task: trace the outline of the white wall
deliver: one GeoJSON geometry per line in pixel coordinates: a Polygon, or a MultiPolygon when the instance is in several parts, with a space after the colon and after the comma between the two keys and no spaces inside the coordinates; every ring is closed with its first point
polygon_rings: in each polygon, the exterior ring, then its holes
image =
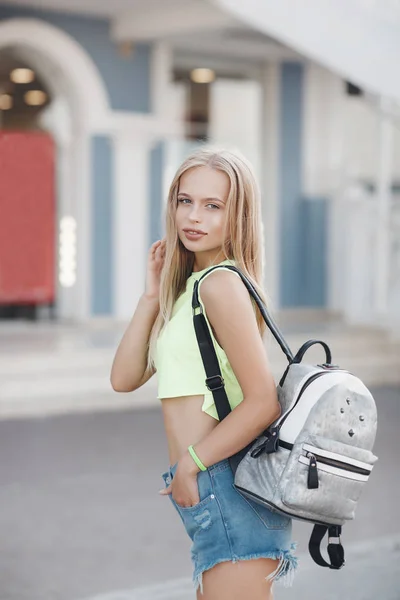
{"type": "MultiPolygon", "coordinates": [[[[367,101],[361,97],[356,97],[346,96],[344,104],[344,160],[351,174],[358,177],[376,181],[379,159],[379,130],[380,116],[378,110],[367,101]]],[[[392,175],[393,179],[400,179],[400,131],[398,127],[394,129],[394,147],[395,159],[393,163],[392,175]]],[[[400,119],[397,124],[400,125],[400,119]]]]}
{"type": "MultiPolygon", "coordinates": [[[[351,96],[347,94],[345,83],[340,77],[317,65],[309,63],[306,68],[303,122],[303,193],[311,197],[328,199],[328,305],[330,309],[342,311],[351,322],[367,322],[374,313],[378,290],[387,290],[388,278],[392,281],[396,270],[391,247],[384,248],[378,262],[378,231],[383,232],[380,239],[388,237],[388,226],[383,224],[378,209],[384,200],[385,193],[378,187],[381,161],[381,116],[372,96],[351,96]],[[374,197],[359,183],[363,182],[373,183],[377,189],[374,197]],[[383,275],[385,263],[388,270],[383,275]]],[[[398,126],[393,129],[394,145],[393,161],[389,154],[386,163],[389,175],[388,182],[400,181],[400,131],[398,126]]],[[[390,301],[399,294],[398,290],[389,292],[390,301]]],[[[393,215],[388,220],[393,224],[393,215]]]]}
{"type": "Polygon", "coordinates": [[[378,143],[378,134],[379,120],[377,112],[370,105],[366,103],[364,98],[348,96],[345,100],[344,121],[346,143],[344,147],[345,158],[348,174],[351,177],[365,179],[375,179],[377,175],[378,143]]]}
{"type": "MultiPolygon", "coordinates": [[[[309,63],[306,68],[303,119],[303,174],[304,194],[311,196],[329,196],[338,192],[349,180],[360,179],[376,182],[379,157],[379,113],[372,101],[362,96],[349,96],[346,92],[345,83],[341,77],[313,63],[309,63]]],[[[400,179],[400,118],[394,132],[394,144],[393,179],[400,179]]]]}
{"type": "Polygon", "coordinates": [[[343,115],[345,107],[344,85],[341,78],[329,71],[313,63],[308,63],[305,68],[305,75],[303,105],[303,133],[302,138],[303,194],[310,197],[325,197],[331,195],[341,183],[344,162],[345,126],[343,115]]]}
{"type": "Polygon", "coordinates": [[[400,51],[399,23],[400,19],[400,7],[398,1],[386,2],[367,2],[363,0],[240,0],[215,0],[213,1],[256,29],[265,33],[284,43],[294,50],[336,72],[373,92],[400,100],[400,78],[396,76],[400,51]],[[381,9],[386,4],[386,10],[381,9]]]}
{"type": "Polygon", "coordinates": [[[210,86],[210,122],[209,131],[212,142],[237,148],[252,162],[257,176],[260,177],[261,131],[262,89],[260,83],[252,80],[233,80],[220,78],[210,86]]]}

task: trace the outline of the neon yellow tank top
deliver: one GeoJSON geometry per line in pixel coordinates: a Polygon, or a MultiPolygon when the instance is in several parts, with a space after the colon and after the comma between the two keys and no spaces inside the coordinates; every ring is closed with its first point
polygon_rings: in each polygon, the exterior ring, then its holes
{"type": "MultiPolygon", "coordinates": [[[[170,320],[157,340],[155,360],[158,383],[158,399],[184,396],[199,395],[204,395],[202,410],[214,418],[218,420],[218,416],[214,402],[212,392],[208,390],[205,384],[206,376],[194,329],[192,310],[192,297],[194,282],[204,275],[211,267],[209,267],[201,271],[194,272],[188,277],[185,290],[175,302],[170,320]]],[[[225,383],[225,388],[231,408],[234,409],[243,399],[242,391],[225,353],[215,338],[211,329],[200,294],[201,282],[199,288],[199,299],[206,319],[225,383]]],[[[235,265],[235,261],[227,259],[217,265],[235,265]]]]}

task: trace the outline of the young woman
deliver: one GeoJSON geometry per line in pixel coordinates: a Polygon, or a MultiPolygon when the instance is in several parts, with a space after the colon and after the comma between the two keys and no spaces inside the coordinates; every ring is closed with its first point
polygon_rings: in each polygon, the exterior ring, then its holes
{"type": "Polygon", "coordinates": [[[211,266],[234,264],[250,278],[262,297],[262,229],[259,191],[250,165],[239,155],[231,152],[202,149],[185,160],[174,177],[169,192],[166,220],[166,238],[151,245],[148,259],[146,289],[116,352],[111,374],[111,384],[116,391],[132,391],[144,384],[157,370],[158,396],[161,400],[169,452],[170,469],[162,476],[166,485],[161,493],[169,496],[192,540],[193,578],[199,600],[270,600],[272,581],[292,576],[296,564],[291,537],[291,520],[243,497],[233,486],[233,475],[228,458],[246,446],[280,415],[280,408],[262,337],[265,330],[265,324],[239,276],[228,269],[219,269],[205,276],[211,266]],[[191,301],[194,282],[201,278],[200,299],[211,333],[232,411],[223,421],[219,422],[212,394],[205,385],[205,373],[193,326],[191,301]]]}

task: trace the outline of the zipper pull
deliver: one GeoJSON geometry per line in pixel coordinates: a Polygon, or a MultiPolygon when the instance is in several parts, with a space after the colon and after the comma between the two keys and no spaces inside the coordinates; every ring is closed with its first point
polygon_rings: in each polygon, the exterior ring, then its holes
{"type": "Polygon", "coordinates": [[[319,486],[318,476],[317,463],[316,457],[313,454],[309,453],[308,455],[310,460],[309,464],[308,477],[308,489],[317,489],[319,486]]]}

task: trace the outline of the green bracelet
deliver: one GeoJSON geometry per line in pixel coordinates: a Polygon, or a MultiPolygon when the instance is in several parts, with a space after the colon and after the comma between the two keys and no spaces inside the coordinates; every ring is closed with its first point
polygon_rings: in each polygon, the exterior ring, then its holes
{"type": "Polygon", "coordinates": [[[194,461],[201,471],[206,471],[207,469],[198,457],[193,447],[193,445],[189,445],[188,450],[190,454],[194,461]]]}

